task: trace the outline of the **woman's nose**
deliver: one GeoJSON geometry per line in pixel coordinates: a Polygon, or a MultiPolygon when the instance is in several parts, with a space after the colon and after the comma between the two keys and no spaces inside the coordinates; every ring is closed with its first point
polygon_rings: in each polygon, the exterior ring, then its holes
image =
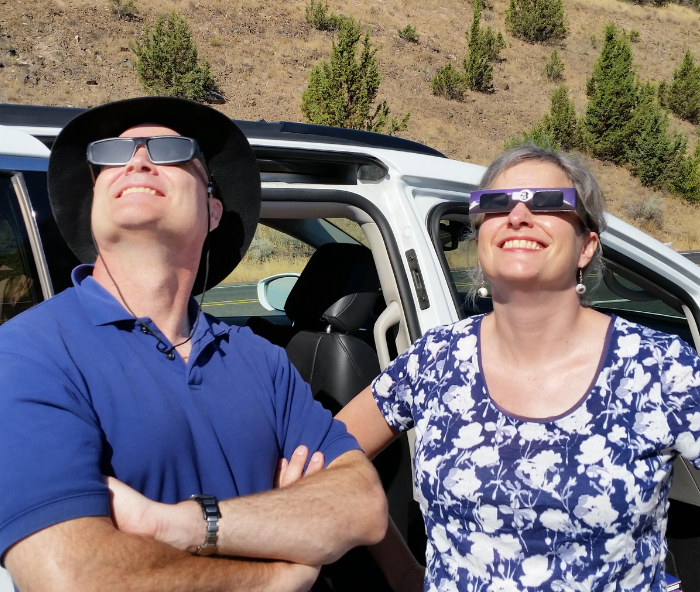
{"type": "Polygon", "coordinates": [[[531,226],[533,214],[523,203],[519,203],[508,213],[508,219],[509,225],[514,227],[531,226]]]}

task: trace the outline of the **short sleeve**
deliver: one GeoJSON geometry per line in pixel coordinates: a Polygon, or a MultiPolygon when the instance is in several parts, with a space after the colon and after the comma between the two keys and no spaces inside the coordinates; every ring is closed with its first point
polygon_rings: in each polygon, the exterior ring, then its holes
{"type": "Polygon", "coordinates": [[[662,396],[666,402],[668,423],[675,440],[675,450],[682,456],[691,462],[696,468],[700,469],[700,358],[690,346],[675,338],[670,344],[665,354],[662,366],[661,381],[662,396]]]}
{"type": "Polygon", "coordinates": [[[374,380],[371,386],[375,401],[389,426],[402,432],[412,428],[415,422],[415,405],[421,405],[425,400],[426,394],[436,383],[442,370],[440,360],[444,357],[440,355],[447,349],[451,332],[449,327],[439,327],[428,332],[397,358],[374,380]]]}
{"type": "Polygon", "coordinates": [[[301,377],[281,348],[271,346],[268,351],[268,358],[274,378],[277,430],[281,440],[282,453],[288,460],[299,445],[306,445],[310,452],[309,456],[316,451],[320,451],[324,454],[326,466],[347,451],[361,449],[355,438],[349,434],[343,423],[333,419],[332,414],[313,398],[310,387],[301,377]]]}
{"type": "Polygon", "coordinates": [[[101,477],[102,437],[98,422],[91,407],[67,377],[23,356],[10,353],[0,353],[0,493],[0,557],[13,544],[42,529],[70,519],[91,516],[110,516],[108,490],[101,477]]]}

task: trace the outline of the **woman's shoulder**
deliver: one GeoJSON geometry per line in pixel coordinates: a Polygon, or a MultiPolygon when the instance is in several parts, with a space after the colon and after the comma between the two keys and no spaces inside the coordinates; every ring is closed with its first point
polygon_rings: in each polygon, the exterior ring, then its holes
{"type": "Polygon", "coordinates": [[[417,350],[430,349],[433,353],[437,349],[441,349],[449,347],[463,339],[467,338],[473,340],[475,344],[478,339],[479,327],[481,321],[484,315],[475,315],[450,324],[437,326],[426,331],[412,346],[409,351],[413,353],[417,350]]]}
{"type": "Polygon", "coordinates": [[[458,339],[471,335],[478,335],[478,329],[484,314],[471,316],[451,324],[443,325],[435,327],[426,332],[425,336],[432,336],[447,340],[458,339]]]}
{"type": "Polygon", "coordinates": [[[618,357],[633,358],[641,357],[646,359],[651,358],[690,358],[700,364],[700,360],[695,350],[677,335],[666,333],[616,316],[613,318],[612,347],[618,357]]]}

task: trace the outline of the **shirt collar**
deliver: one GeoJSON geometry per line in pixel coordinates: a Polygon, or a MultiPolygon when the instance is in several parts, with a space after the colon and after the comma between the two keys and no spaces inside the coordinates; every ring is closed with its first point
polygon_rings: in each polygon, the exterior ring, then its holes
{"type": "MultiPolygon", "coordinates": [[[[133,321],[134,317],[129,312],[120,302],[91,276],[95,265],[89,264],[82,264],[73,269],[71,277],[81,303],[94,325],[105,325],[125,321],[133,321]]],[[[207,331],[211,331],[213,335],[218,337],[228,331],[228,327],[223,322],[218,322],[202,312],[199,324],[193,338],[193,342],[197,341],[202,338],[207,331]]],[[[187,306],[190,318],[194,317],[198,308],[196,300],[192,296],[187,306]]],[[[143,317],[142,321],[151,321],[147,317],[143,317]]]]}
{"type": "Polygon", "coordinates": [[[120,302],[91,276],[95,265],[87,264],[76,266],[72,272],[71,277],[81,303],[95,325],[103,325],[128,320],[133,320],[133,317],[120,302]]]}

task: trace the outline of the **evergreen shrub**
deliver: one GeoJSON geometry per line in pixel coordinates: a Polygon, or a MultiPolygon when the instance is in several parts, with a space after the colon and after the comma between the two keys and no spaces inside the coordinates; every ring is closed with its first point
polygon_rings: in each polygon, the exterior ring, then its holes
{"type": "Polygon", "coordinates": [[[688,50],[685,54],[682,62],[674,71],[673,81],[670,87],[667,100],[669,109],[679,117],[693,123],[700,123],[700,65],[695,66],[693,54],[688,50]]]}
{"type": "Polygon", "coordinates": [[[531,43],[543,43],[564,39],[567,34],[562,0],[510,0],[509,6],[506,12],[505,22],[509,32],[514,36],[531,43]]]}
{"type": "Polygon", "coordinates": [[[544,72],[546,76],[550,81],[557,82],[563,79],[564,64],[559,55],[558,51],[556,49],[552,51],[549,60],[545,63],[544,72]]]}
{"type": "Polygon", "coordinates": [[[312,69],[308,87],[303,93],[301,109],[306,120],[310,123],[392,134],[406,129],[411,112],[407,112],[400,120],[390,117],[390,109],[385,99],[372,110],[378,92],[381,79],[376,58],[377,48],[371,43],[368,30],[363,37],[359,61],[356,56],[361,36],[361,26],[352,19],[343,19],[340,24],[337,42],[333,40],[330,58],[312,69]]]}
{"type": "Polygon", "coordinates": [[[404,28],[398,30],[398,36],[410,42],[417,43],[419,39],[416,29],[411,24],[407,24],[404,28]]]}
{"type": "Polygon", "coordinates": [[[135,2],[132,0],[110,0],[111,10],[121,20],[129,21],[140,20],[135,2]]]}
{"type": "Polygon", "coordinates": [[[462,100],[464,93],[467,88],[465,76],[459,72],[457,68],[453,66],[451,62],[449,62],[435,74],[431,80],[431,90],[433,95],[442,96],[450,100],[462,100]]]}
{"type": "Polygon", "coordinates": [[[575,150],[581,148],[582,143],[580,126],[576,116],[574,103],[569,98],[566,85],[560,85],[552,92],[550,100],[550,110],[532,129],[508,141],[505,145],[505,149],[524,143],[533,143],[540,146],[557,150],[575,150]]]}
{"type": "Polygon", "coordinates": [[[700,9],[700,0],[627,0],[633,4],[642,5],[651,5],[659,7],[665,6],[672,2],[676,4],[687,6],[697,9],[700,9]]]}
{"type": "Polygon", "coordinates": [[[630,136],[631,140],[627,152],[627,159],[630,163],[632,173],[639,178],[643,186],[661,187],[664,182],[664,176],[671,159],[671,140],[668,130],[668,116],[655,99],[655,90],[651,84],[647,84],[641,89],[639,101],[630,124],[630,136]]]}
{"type": "Polygon", "coordinates": [[[305,8],[305,19],[311,26],[318,30],[337,30],[342,20],[339,16],[329,13],[329,4],[321,0],[317,1],[313,0],[309,1],[305,8]]]}
{"type": "Polygon", "coordinates": [[[131,47],[136,57],[134,64],[137,77],[143,89],[148,95],[172,96],[203,101],[208,92],[214,89],[214,80],[209,62],[199,63],[196,43],[192,38],[188,23],[184,18],[175,13],[159,16],[153,28],[146,27],[143,33],[131,47]]]}
{"type": "Polygon", "coordinates": [[[586,91],[589,98],[586,113],[583,119],[583,129],[588,147],[595,157],[620,163],[625,161],[630,138],[630,125],[638,97],[637,86],[632,61],[632,53],[629,39],[624,35],[619,34],[614,25],[611,23],[606,26],[604,41],[600,56],[595,64],[592,75],[587,82],[586,91]]]}
{"type": "Polygon", "coordinates": [[[493,69],[491,62],[497,60],[500,52],[505,46],[505,40],[500,32],[496,36],[490,26],[482,30],[480,23],[483,8],[482,0],[475,0],[472,24],[468,35],[469,55],[463,61],[466,85],[472,90],[483,92],[493,92],[493,69]]]}
{"type": "Polygon", "coordinates": [[[700,204],[700,141],[698,142],[694,153],[690,155],[686,155],[687,140],[679,134],[676,137],[672,153],[673,155],[665,176],[665,182],[671,191],[690,202],[700,204]]]}

